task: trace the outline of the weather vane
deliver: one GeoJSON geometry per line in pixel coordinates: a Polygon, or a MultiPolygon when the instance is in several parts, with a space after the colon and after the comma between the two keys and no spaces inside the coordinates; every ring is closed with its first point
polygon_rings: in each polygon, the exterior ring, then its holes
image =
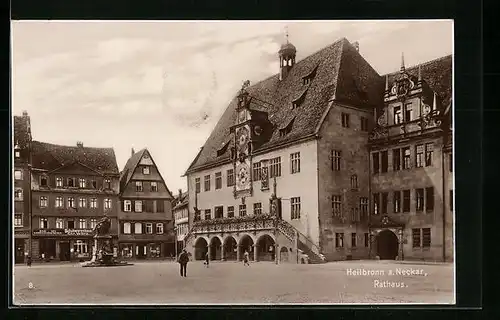
{"type": "Polygon", "coordinates": [[[288,28],[287,24],[285,27],[285,32],[286,42],[288,45],[289,41],[288,39],[289,37],[288,28]]]}

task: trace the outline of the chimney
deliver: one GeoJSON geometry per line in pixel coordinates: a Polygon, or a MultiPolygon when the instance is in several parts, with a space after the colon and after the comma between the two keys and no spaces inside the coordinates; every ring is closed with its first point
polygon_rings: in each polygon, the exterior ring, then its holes
{"type": "Polygon", "coordinates": [[[134,148],[131,148],[131,154],[132,156],[136,153],[135,152],[134,148]]]}
{"type": "Polygon", "coordinates": [[[179,201],[182,195],[182,189],[178,189],[179,195],[179,201]]]}
{"type": "Polygon", "coordinates": [[[76,146],[82,148],[83,147],[83,143],[84,142],[78,141],[76,145],[78,145],[76,146]]]}
{"type": "Polygon", "coordinates": [[[352,43],[352,44],[356,50],[357,51],[359,52],[359,42],[357,41],[355,42],[352,43]]]}

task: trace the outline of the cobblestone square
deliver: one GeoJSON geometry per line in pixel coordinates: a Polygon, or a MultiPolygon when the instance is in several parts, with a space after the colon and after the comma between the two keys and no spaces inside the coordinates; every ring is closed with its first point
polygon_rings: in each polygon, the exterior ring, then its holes
{"type": "Polygon", "coordinates": [[[37,264],[29,268],[25,266],[15,266],[13,283],[14,287],[14,305],[99,304],[123,304],[127,305],[148,304],[156,305],[169,304],[290,304],[302,303],[323,304],[429,303],[434,304],[445,304],[454,303],[454,273],[452,264],[416,264],[379,261],[345,261],[314,265],[276,264],[265,262],[253,263],[249,268],[235,262],[213,262],[208,269],[199,261],[188,263],[188,275],[185,279],[180,277],[178,263],[163,262],[136,262],[133,266],[101,268],[84,268],[77,264],[37,264]]]}

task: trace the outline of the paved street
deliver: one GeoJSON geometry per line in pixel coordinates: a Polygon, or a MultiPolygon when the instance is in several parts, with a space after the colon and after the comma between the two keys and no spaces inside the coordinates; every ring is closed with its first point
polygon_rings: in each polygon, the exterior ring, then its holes
{"type": "Polygon", "coordinates": [[[101,268],[84,268],[77,264],[50,265],[16,266],[14,270],[14,280],[15,304],[203,304],[235,304],[244,303],[261,304],[300,303],[453,303],[453,264],[436,264],[430,265],[375,261],[348,261],[314,265],[275,264],[262,262],[253,264],[249,267],[233,262],[213,262],[207,270],[200,261],[188,263],[188,278],[180,278],[178,264],[171,262],[137,262],[134,266],[101,268]],[[398,268],[406,271],[408,275],[388,275],[389,271],[398,272],[398,268]],[[379,275],[363,275],[363,273],[373,273],[379,275]]]}

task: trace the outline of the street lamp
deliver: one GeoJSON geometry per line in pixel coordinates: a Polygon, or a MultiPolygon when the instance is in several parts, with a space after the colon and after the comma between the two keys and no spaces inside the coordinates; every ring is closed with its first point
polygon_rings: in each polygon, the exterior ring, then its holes
{"type": "Polygon", "coordinates": [[[177,259],[178,254],[177,249],[177,226],[174,226],[174,236],[175,252],[175,258],[177,259]]]}

